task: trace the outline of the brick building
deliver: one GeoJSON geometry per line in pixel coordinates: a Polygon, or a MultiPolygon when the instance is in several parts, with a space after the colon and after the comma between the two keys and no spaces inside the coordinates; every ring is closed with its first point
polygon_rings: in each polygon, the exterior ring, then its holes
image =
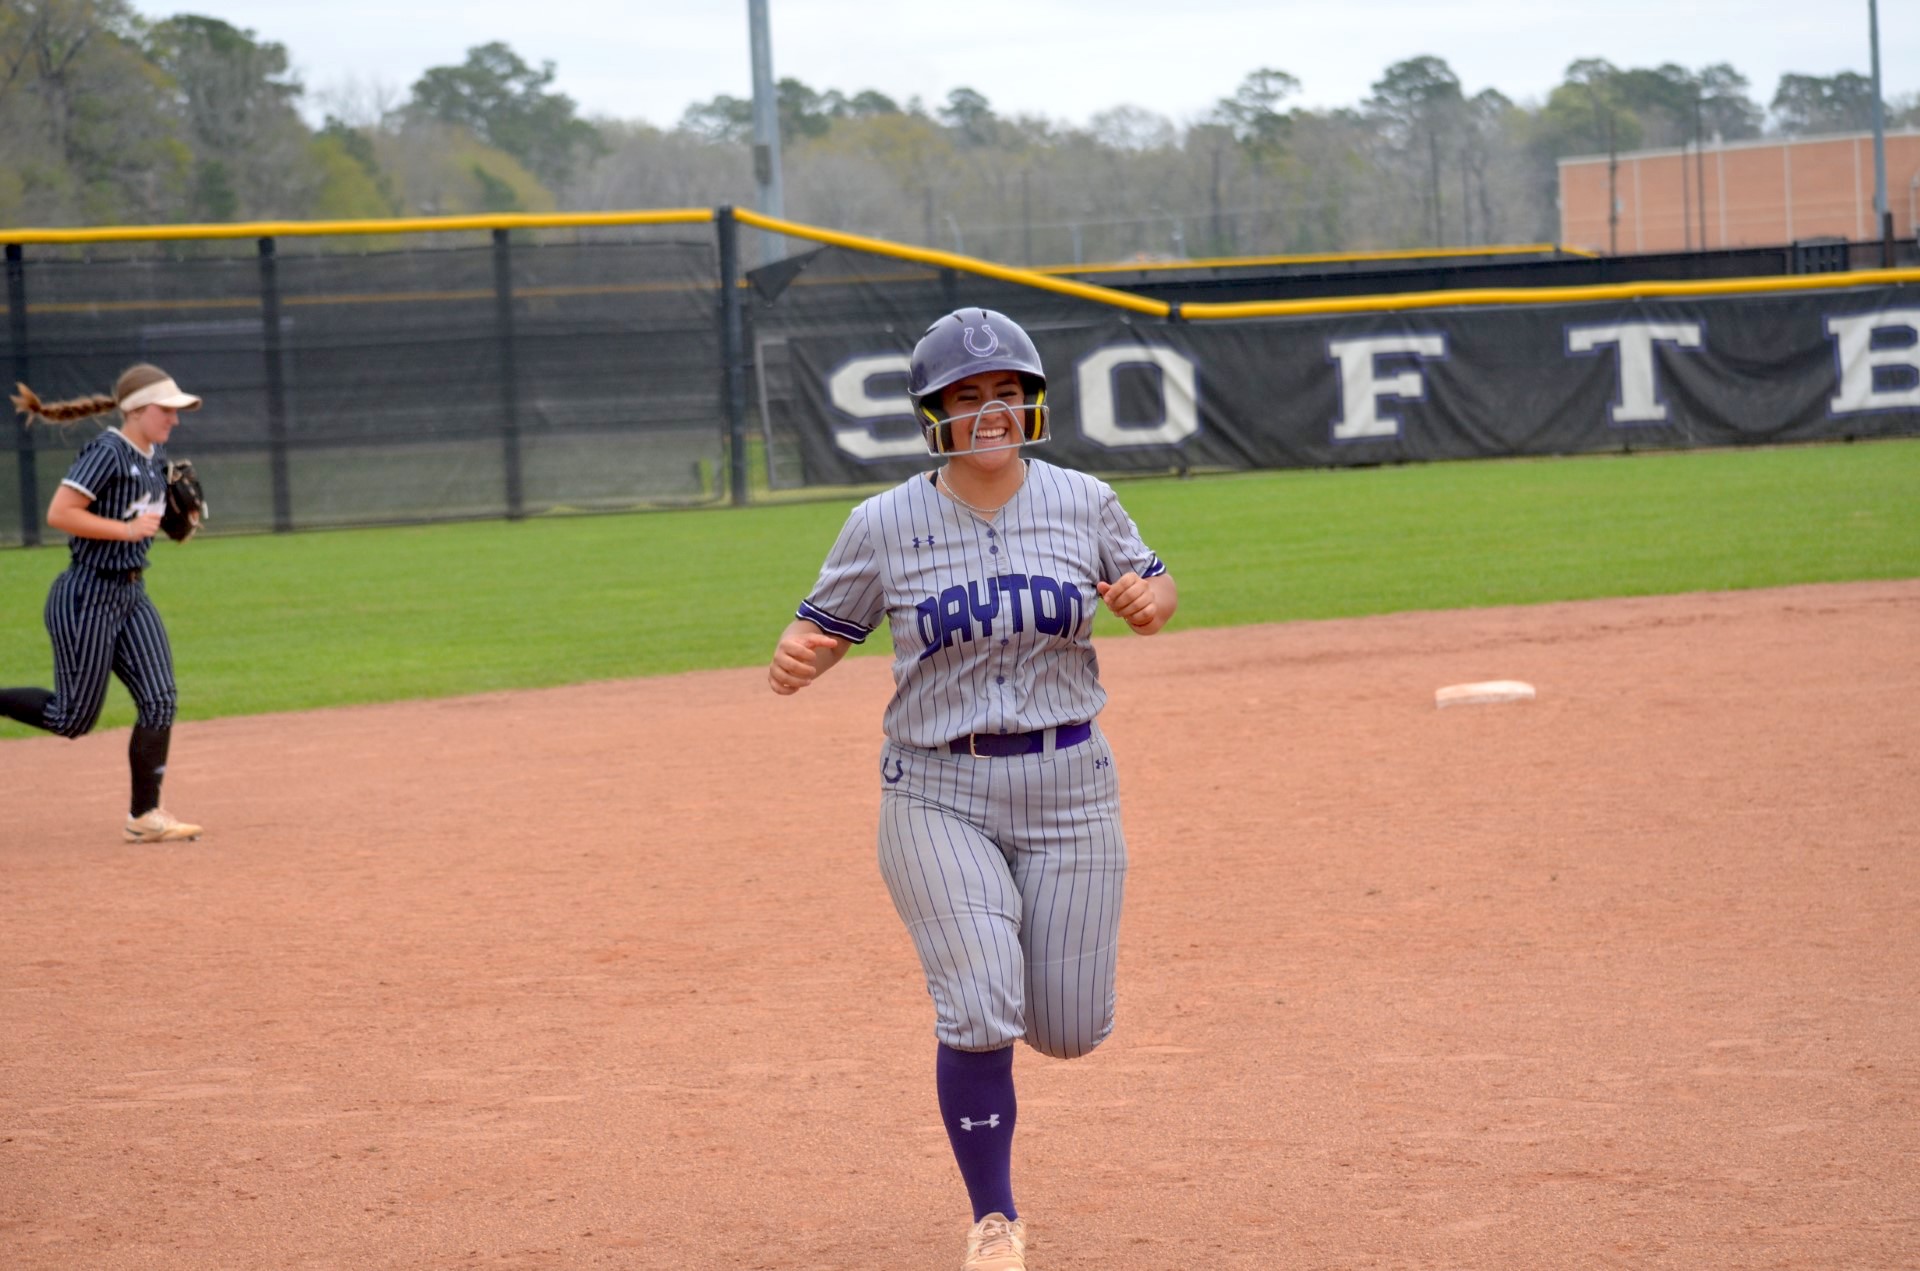
{"type": "MultiPolygon", "coordinates": [[[[1607,216],[1610,159],[1604,155],[1559,160],[1560,243],[1568,246],[1621,254],[1779,245],[1821,237],[1866,241],[1881,237],[1874,206],[1875,181],[1873,136],[1870,132],[1799,139],[1770,139],[1618,154],[1613,162],[1612,185],[1619,220],[1611,227],[1607,216]]],[[[1920,215],[1920,130],[1885,133],[1888,200],[1896,238],[1913,238],[1920,215]]]]}

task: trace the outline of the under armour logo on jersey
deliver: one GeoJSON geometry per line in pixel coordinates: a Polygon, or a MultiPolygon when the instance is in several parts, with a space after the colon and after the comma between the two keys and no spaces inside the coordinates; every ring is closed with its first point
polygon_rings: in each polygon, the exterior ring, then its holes
{"type": "Polygon", "coordinates": [[[1097,769],[1103,769],[1109,767],[1112,761],[1110,757],[1101,757],[1096,759],[1093,766],[1097,769]]]}
{"type": "Polygon", "coordinates": [[[930,547],[934,545],[936,541],[934,537],[930,535],[923,538],[916,535],[912,540],[912,544],[915,548],[930,547]]]}
{"type": "Polygon", "coordinates": [[[983,358],[993,355],[999,348],[997,336],[984,322],[979,329],[983,338],[980,343],[976,343],[975,328],[968,326],[963,329],[963,342],[969,353],[976,357],[983,358]]]}
{"type": "Polygon", "coordinates": [[[882,771],[884,780],[889,784],[899,783],[904,774],[904,762],[897,759],[894,762],[894,770],[890,775],[887,771],[887,767],[883,758],[882,771]]]}
{"type": "Polygon", "coordinates": [[[993,1114],[984,1120],[974,1120],[964,1117],[960,1118],[960,1126],[965,1131],[970,1131],[975,1128],[984,1128],[991,1129],[998,1128],[1000,1121],[997,1114],[993,1114]]]}

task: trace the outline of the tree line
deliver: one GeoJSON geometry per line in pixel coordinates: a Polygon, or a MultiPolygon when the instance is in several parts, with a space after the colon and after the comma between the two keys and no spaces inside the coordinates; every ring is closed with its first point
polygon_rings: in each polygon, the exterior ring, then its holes
{"type": "MultiPolygon", "coordinates": [[[[980,91],[958,87],[937,104],[779,80],[777,94],[787,216],[833,228],[1023,264],[1550,241],[1557,235],[1557,160],[1569,156],[1869,129],[1873,106],[1870,82],[1860,74],[1783,75],[1764,107],[1732,65],[1620,67],[1598,58],[1575,61],[1542,103],[1517,103],[1490,87],[1471,92],[1441,57],[1421,56],[1387,66],[1362,103],[1322,111],[1293,105],[1300,81],[1273,66],[1251,70],[1201,118],[1183,124],[1131,105],[1113,106],[1079,126],[1033,115],[1001,115],[980,91]]],[[[581,115],[549,62],[534,67],[500,41],[469,48],[462,62],[430,68],[405,92],[352,84],[312,94],[291,72],[288,49],[215,18],[188,14],[148,21],[123,0],[7,0],[0,20],[0,225],[64,226],[754,204],[751,101],[724,94],[691,105],[672,127],[581,115]]],[[[1883,103],[1888,128],[1920,127],[1920,93],[1883,103]]]]}

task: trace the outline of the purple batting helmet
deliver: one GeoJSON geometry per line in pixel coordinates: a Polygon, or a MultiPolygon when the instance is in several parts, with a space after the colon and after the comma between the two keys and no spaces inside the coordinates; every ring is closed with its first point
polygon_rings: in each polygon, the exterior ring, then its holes
{"type": "Polygon", "coordinates": [[[1032,340],[1017,323],[999,312],[974,307],[954,311],[933,323],[913,349],[907,390],[931,454],[954,454],[953,422],[939,413],[941,389],[980,372],[1005,370],[1019,373],[1026,392],[1025,418],[1019,426],[1020,444],[1046,441],[1050,435],[1044,370],[1032,340]]]}

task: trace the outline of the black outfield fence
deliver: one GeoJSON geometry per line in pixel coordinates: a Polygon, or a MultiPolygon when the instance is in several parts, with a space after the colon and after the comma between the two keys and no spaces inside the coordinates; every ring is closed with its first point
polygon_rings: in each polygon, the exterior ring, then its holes
{"type": "MultiPolygon", "coordinates": [[[[1032,331],[1050,371],[1055,461],[1103,473],[1328,465],[1920,434],[1920,268],[1812,272],[1854,262],[1832,249],[1599,260],[1542,246],[1441,254],[1118,265],[1062,276],[863,240],[722,208],[581,217],[81,231],[7,231],[4,368],[50,400],[106,390],[128,363],[156,361],[205,401],[168,449],[197,463],[219,533],[751,501],[786,491],[894,480],[927,464],[904,399],[906,353],[930,320],[962,304],[1004,310],[1032,331]],[[741,271],[740,225],[818,243],[761,269],[741,271]],[[137,243],[125,256],[102,255],[100,242],[137,243]]],[[[102,420],[65,427],[16,425],[0,457],[0,543],[39,543],[51,489],[102,420]]]]}
{"type": "MultiPolygon", "coordinates": [[[[196,461],[213,505],[209,531],[307,528],[630,506],[706,499],[723,449],[716,280],[712,233],[687,230],[628,242],[523,246],[501,229],[480,245],[368,254],[281,254],[274,238],[262,238],[253,257],[12,260],[8,359],[13,375],[49,399],[107,390],[124,365],[157,362],[208,403],[184,422],[169,451],[196,461]]],[[[0,493],[0,524],[28,542],[51,488],[98,422],[16,429],[10,459],[17,472],[0,493]]]]}

